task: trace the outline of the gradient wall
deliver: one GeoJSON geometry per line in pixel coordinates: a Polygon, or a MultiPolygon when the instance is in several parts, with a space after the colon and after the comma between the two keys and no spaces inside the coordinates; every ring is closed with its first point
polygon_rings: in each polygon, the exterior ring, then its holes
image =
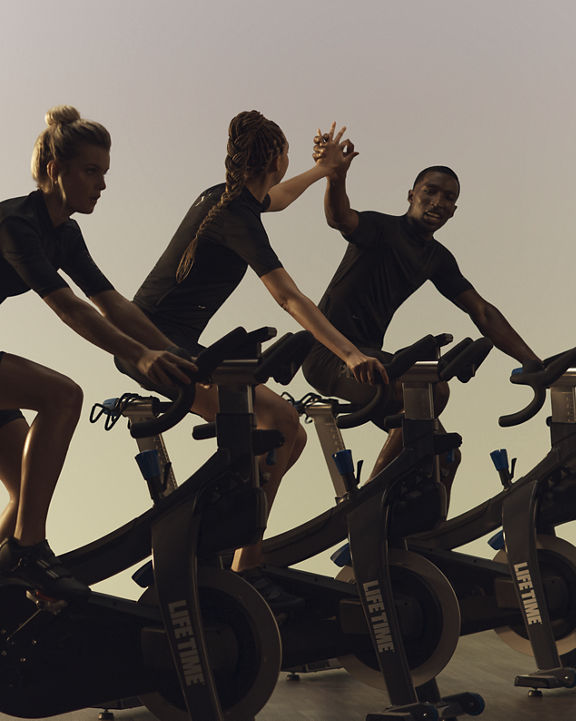
{"type": "MultiPolygon", "coordinates": [[[[524,0],[376,2],[245,2],[103,0],[99,3],[27,0],[0,11],[3,34],[0,62],[3,96],[0,198],[22,195],[33,189],[28,160],[47,108],[60,103],[77,105],[83,115],[105,123],[114,137],[108,187],[92,217],[78,217],[93,255],[120,291],[131,298],[199,191],[222,180],[227,123],[240,110],[256,108],[282,125],[291,145],[291,174],[310,167],[313,134],[334,120],[346,126],[360,153],[348,175],[352,207],[402,214],[414,175],[427,164],[448,164],[460,174],[462,191],[457,214],[437,237],[449,247],[480,294],[495,304],[542,357],[573,346],[574,123],[576,112],[572,78],[576,57],[573,34],[576,11],[573,2],[524,0]]],[[[115,371],[108,356],[67,329],[33,293],[3,303],[0,316],[3,349],[31,358],[73,376],[85,389],[85,409],[49,516],[49,537],[58,553],[108,532],[148,506],[147,492],[132,459],[137,447],[120,424],[110,433],[87,422],[91,403],[135,388],[115,371]]],[[[515,362],[495,350],[470,384],[455,384],[443,425],[464,436],[464,460],[453,491],[453,515],[499,491],[499,480],[489,461],[488,451],[504,446],[518,459],[518,473],[526,472],[548,447],[544,413],[518,429],[501,430],[497,416],[524,406],[529,394],[507,382],[515,362]]],[[[345,242],[324,223],[321,182],[284,213],[264,217],[274,248],[303,291],[318,301],[344,251],[345,242]]],[[[303,458],[286,478],[271,516],[269,532],[281,531],[322,511],[334,496],[316,441],[311,436],[303,458]]],[[[396,315],[388,335],[386,349],[396,349],[427,333],[451,332],[456,338],[479,335],[470,320],[429,286],[421,289],[396,315]]],[[[276,325],[280,332],[297,329],[252,273],[215,318],[204,338],[209,343],[234,326],[276,325]]],[[[166,437],[180,478],[212,452],[211,442],[192,443],[189,422],[166,437]]],[[[375,428],[347,433],[354,455],[371,467],[383,438],[375,428]]],[[[102,587],[136,596],[130,581],[116,579],[102,587]]],[[[331,572],[331,564],[323,557],[305,567],[331,572]]],[[[296,396],[308,390],[301,375],[290,389],[296,396]]],[[[484,556],[489,550],[482,541],[473,547],[484,556]]]]}

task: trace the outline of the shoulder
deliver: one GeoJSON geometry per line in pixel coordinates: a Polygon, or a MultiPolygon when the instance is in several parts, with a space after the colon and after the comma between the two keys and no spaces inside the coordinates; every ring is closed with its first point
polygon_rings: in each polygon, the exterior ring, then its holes
{"type": "Polygon", "coordinates": [[[212,186],[201,193],[196,199],[192,205],[192,207],[200,206],[206,204],[215,204],[221,197],[225,189],[225,183],[219,183],[212,186]]]}
{"type": "Polygon", "coordinates": [[[240,223],[254,230],[258,229],[264,232],[264,229],[261,218],[261,214],[265,209],[269,203],[269,198],[267,195],[263,202],[259,202],[247,189],[244,189],[239,196],[233,199],[223,210],[223,217],[228,219],[234,223],[240,223]]]}
{"type": "Polygon", "coordinates": [[[56,228],[56,236],[59,240],[55,241],[64,248],[68,247],[69,250],[75,250],[86,249],[86,244],[80,227],[76,220],[70,218],[69,220],[56,228]]]}
{"type": "Polygon", "coordinates": [[[443,244],[439,241],[433,238],[432,242],[435,252],[437,258],[439,262],[443,262],[456,264],[457,262],[455,257],[451,250],[450,250],[443,244]]]}
{"type": "Polygon", "coordinates": [[[10,199],[0,202],[0,241],[3,251],[16,247],[23,249],[37,244],[47,235],[50,229],[49,217],[39,190],[28,195],[10,199]]]}
{"type": "Polygon", "coordinates": [[[202,217],[206,215],[210,209],[212,207],[219,201],[225,188],[225,183],[220,183],[209,188],[199,194],[190,207],[186,215],[186,218],[195,217],[202,217]]]}
{"type": "Polygon", "coordinates": [[[26,222],[37,222],[40,214],[40,204],[43,200],[39,196],[40,191],[34,191],[28,195],[9,199],[0,202],[0,222],[9,219],[20,219],[26,222]]]}
{"type": "Polygon", "coordinates": [[[357,211],[358,217],[358,224],[356,228],[352,233],[344,235],[345,239],[357,245],[371,245],[379,241],[385,240],[392,234],[402,232],[402,216],[395,216],[376,211],[357,211]]]}

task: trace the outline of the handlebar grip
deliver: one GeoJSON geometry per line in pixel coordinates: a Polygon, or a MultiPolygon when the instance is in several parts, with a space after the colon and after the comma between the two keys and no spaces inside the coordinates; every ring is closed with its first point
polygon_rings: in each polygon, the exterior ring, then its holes
{"type": "Polygon", "coordinates": [[[546,399],[546,387],[533,388],[534,392],[534,396],[531,402],[522,410],[515,413],[502,416],[499,418],[498,422],[501,427],[509,427],[523,423],[532,418],[542,407],[546,399]]]}
{"type": "Polygon", "coordinates": [[[456,376],[461,382],[466,383],[475,375],[476,371],[485,359],[493,347],[493,343],[487,338],[483,337],[468,343],[462,342],[462,346],[459,353],[451,356],[439,371],[439,378],[443,381],[447,381],[456,376]]]}
{"type": "Polygon", "coordinates": [[[303,330],[296,333],[288,333],[283,336],[264,352],[261,362],[255,374],[255,380],[260,383],[265,383],[271,376],[276,382],[286,385],[292,380],[309,352],[314,342],[314,337],[307,331],[303,330]]]}
{"type": "Polygon", "coordinates": [[[438,362],[438,375],[443,380],[442,375],[444,371],[453,361],[456,358],[473,342],[469,336],[460,341],[452,348],[441,356],[438,362]]]}
{"type": "Polygon", "coordinates": [[[442,343],[438,341],[444,336],[436,336],[429,334],[410,346],[397,352],[385,366],[390,380],[401,376],[418,361],[429,360],[435,360],[438,348],[442,343]]]}
{"type": "Polygon", "coordinates": [[[208,381],[209,377],[213,370],[239,346],[241,346],[247,339],[249,335],[244,328],[238,327],[224,336],[207,348],[202,351],[197,357],[195,361],[198,371],[196,378],[197,382],[208,381]]]}
{"type": "Polygon", "coordinates": [[[370,419],[372,412],[382,400],[385,389],[390,387],[382,383],[376,387],[376,391],[372,399],[364,406],[356,411],[355,411],[344,416],[338,417],[336,423],[338,428],[343,429],[349,429],[361,425],[370,419]]]}
{"type": "Polygon", "coordinates": [[[130,427],[130,435],[135,439],[148,437],[162,433],[176,425],[189,411],[194,401],[195,393],[195,382],[179,387],[176,398],[167,411],[159,417],[152,420],[133,423],[130,427]]]}
{"type": "Polygon", "coordinates": [[[576,347],[545,360],[544,367],[537,361],[527,361],[520,372],[513,373],[510,379],[512,383],[531,387],[534,393],[534,398],[525,408],[517,413],[501,416],[498,421],[500,426],[507,427],[525,422],[534,416],[542,407],[546,398],[546,389],[565,373],[576,361],[576,347]]]}
{"type": "MultiPolygon", "coordinates": [[[[436,360],[438,348],[453,341],[453,336],[449,334],[441,334],[436,336],[429,334],[407,347],[396,352],[390,361],[384,364],[390,381],[398,378],[411,368],[416,362],[426,360],[436,360]]],[[[337,419],[337,425],[341,430],[359,426],[369,420],[374,410],[384,399],[384,394],[390,394],[391,385],[381,383],[377,387],[374,395],[367,405],[337,419]]]]}
{"type": "Polygon", "coordinates": [[[572,366],[576,363],[576,348],[573,348],[558,356],[551,358],[549,362],[546,365],[546,376],[547,384],[549,385],[555,381],[569,369],[572,366]]]}
{"type": "Polygon", "coordinates": [[[213,369],[233,352],[235,348],[246,340],[247,334],[244,328],[238,327],[201,352],[195,360],[198,371],[190,384],[178,386],[177,396],[166,412],[156,419],[131,424],[130,433],[133,438],[142,438],[160,434],[173,427],[189,412],[195,396],[195,383],[208,380],[213,369]]]}

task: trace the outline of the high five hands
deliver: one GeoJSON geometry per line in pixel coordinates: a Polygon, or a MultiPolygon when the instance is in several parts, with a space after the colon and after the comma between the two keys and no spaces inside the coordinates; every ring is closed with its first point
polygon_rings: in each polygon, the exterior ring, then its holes
{"type": "Polygon", "coordinates": [[[323,133],[319,127],[314,138],[313,158],[317,165],[325,167],[329,170],[329,174],[346,174],[352,161],[358,154],[354,149],[354,145],[350,139],[341,140],[347,127],[343,126],[335,135],[336,122],[332,122],[329,132],[323,133]]]}

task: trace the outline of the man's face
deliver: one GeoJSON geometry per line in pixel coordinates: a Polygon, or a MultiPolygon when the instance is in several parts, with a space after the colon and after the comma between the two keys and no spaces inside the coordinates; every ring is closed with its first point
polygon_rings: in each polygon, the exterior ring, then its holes
{"type": "Polygon", "coordinates": [[[459,193],[459,185],[456,179],[446,173],[431,171],[424,176],[408,194],[409,208],[407,214],[427,235],[431,235],[440,228],[453,216],[456,209],[456,203],[459,193]]]}

